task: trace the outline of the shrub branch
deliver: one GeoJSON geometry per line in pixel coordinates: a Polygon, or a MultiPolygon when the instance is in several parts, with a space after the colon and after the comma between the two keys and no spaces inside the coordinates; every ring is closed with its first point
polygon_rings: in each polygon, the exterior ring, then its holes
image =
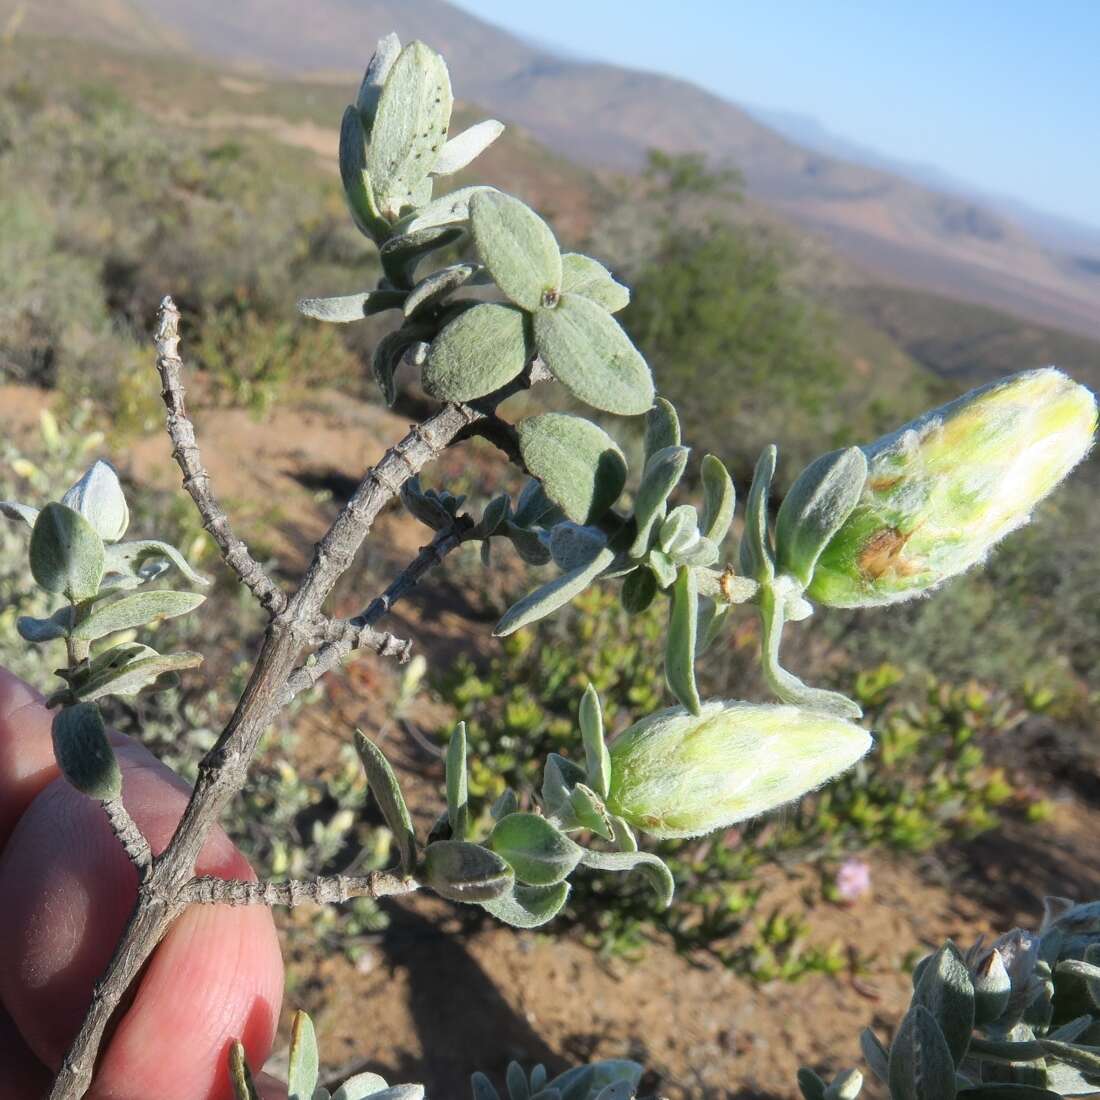
{"type": "MultiPolygon", "coordinates": [[[[49,1100],[80,1100],[91,1084],[95,1061],[106,1027],[147,959],[175,920],[195,898],[194,867],[206,836],[243,785],[261,736],[296,693],[316,681],[354,648],[369,648],[381,655],[403,657],[411,644],[373,630],[373,624],[432,567],[460,542],[470,523],[465,519],[434,540],[363,613],[336,629],[325,629],[326,639],[312,665],[300,664],[302,652],[316,643],[322,608],[336,583],[352,563],[382,509],[399,495],[405,483],[478,425],[494,417],[497,406],[507,398],[551,376],[538,361],[497,392],[470,404],[451,402],[415,426],[369,470],[319,543],[299,588],[289,596],[269,578],[231,528],[228,518],[212,494],[191,421],[186,412],[179,354],[179,312],[170,296],[161,302],[155,339],[168,432],[186,487],[225,560],[271,617],[250,679],[218,741],[200,762],[197,779],[186,809],[166,849],[151,860],[141,880],[135,906],[106,972],[96,985],[88,1011],[55,1079],[49,1100]]],[[[280,905],[290,898],[291,884],[267,884],[280,905]]],[[[305,898],[310,884],[299,884],[305,898]]]]}

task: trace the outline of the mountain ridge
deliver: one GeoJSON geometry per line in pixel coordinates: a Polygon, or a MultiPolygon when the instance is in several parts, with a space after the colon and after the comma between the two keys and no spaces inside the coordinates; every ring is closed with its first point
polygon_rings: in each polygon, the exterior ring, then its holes
{"type": "MultiPolygon", "coordinates": [[[[307,8],[294,0],[187,0],[59,0],[72,8],[130,7],[159,29],[172,50],[183,40],[200,55],[297,73],[324,70],[359,74],[376,38],[393,29],[405,40],[416,36],[445,53],[460,97],[521,126],[553,150],[600,170],[636,171],[651,146],[671,152],[704,152],[719,163],[733,164],[744,174],[748,195],[767,203],[795,225],[826,237],[836,249],[875,276],[1013,311],[1032,320],[1100,337],[1100,267],[1069,250],[1044,247],[1018,220],[975,198],[929,188],[877,167],[853,163],[801,146],[758,121],[747,110],[685,80],[560,55],[519,38],[441,0],[313,0],[307,8]]],[[[149,48],[147,29],[137,47],[149,48]]]]}

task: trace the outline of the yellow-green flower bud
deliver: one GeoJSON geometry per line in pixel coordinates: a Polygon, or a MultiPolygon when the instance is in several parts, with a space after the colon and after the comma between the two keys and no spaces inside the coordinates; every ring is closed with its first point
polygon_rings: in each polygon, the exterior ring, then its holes
{"type": "Polygon", "coordinates": [[[822,604],[840,607],[872,606],[911,598],[979,563],[1001,538],[1027,522],[1035,505],[1057,486],[1090,449],[1098,420],[1094,394],[1052,367],[1018,374],[974,391],[864,448],[868,461],[868,475],[860,501],[819,557],[807,595],[822,604]]]}
{"type": "Polygon", "coordinates": [[[658,838],[676,838],[703,835],[771,810],[804,795],[850,767],[866,753],[872,741],[866,729],[843,720],[792,706],[713,701],[704,704],[696,717],[682,707],[671,708],[641,719],[617,738],[610,748],[611,780],[607,806],[610,812],[625,819],[629,824],[658,838]]]}

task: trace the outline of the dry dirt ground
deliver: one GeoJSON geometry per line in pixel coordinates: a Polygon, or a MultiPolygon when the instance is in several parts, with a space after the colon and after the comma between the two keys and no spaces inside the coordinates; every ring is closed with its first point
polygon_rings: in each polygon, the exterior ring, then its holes
{"type": "MultiPolygon", "coordinates": [[[[464,1097],[468,1073],[479,1067],[500,1080],[508,1058],[545,1062],[553,1071],[587,1058],[634,1057],[649,1067],[651,1092],[671,1097],[795,1098],[794,1073],[801,1063],[830,1071],[858,1062],[857,1033],[870,1022],[887,1036],[901,1015],[910,985],[904,966],[949,935],[966,944],[981,931],[999,931],[1036,921],[1043,894],[1100,897],[1100,801],[1095,764],[1082,768],[1072,758],[1052,796],[1058,805],[1051,824],[1036,828],[1006,827],[964,847],[904,861],[872,857],[873,894],[849,908],[819,904],[809,915],[813,943],[843,942],[866,963],[851,974],[755,986],[706,959],[687,959],[655,943],[639,962],[603,961],[575,936],[513,932],[487,923],[473,932],[456,919],[453,907],[427,896],[388,903],[391,923],[355,965],[339,954],[323,958],[288,942],[289,989],[281,1033],[284,1044],[290,1009],[305,1006],[314,1016],[328,1073],[360,1066],[381,1071],[391,1080],[423,1080],[434,1097],[464,1097]]],[[[242,411],[202,410],[196,417],[213,483],[228,504],[245,505],[242,533],[258,529],[292,572],[336,506],[317,491],[353,480],[408,428],[406,422],[376,407],[322,391],[304,409],[277,411],[262,423],[242,411]]],[[[368,657],[340,671],[324,704],[300,718],[309,730],[306,768],[322,770],[354,723],[376,729],[395,674],[368,657]]],[[[471,625],[452,609],[439,612],[412,600],[390,628],[426,636],[427,653],[445,661],[458,642],[472,638],[471,625]]],[[[381,518],[371,572],[381,576],[414,554],[425,532],[393,511],[381,518]]],[[[128,444],[120,465],[161,488],[177,484],[163,436],[128,444]]],[[[413,805],[424,819],[441,776],[439,764],[403,741],[391,747],[413,787],[413,805]]],[[[30,430],[43,400],[36,392],[8,386],[0,391],[8,431],[30,430]]],[[[798,901],[805,879],[776,869],[767,872],[770,902],[798,901]]],[[[447,459],[458,473],[468,455],[447,459]]],[[[280,916],[283,928],[305,917],[280,916]]]]}

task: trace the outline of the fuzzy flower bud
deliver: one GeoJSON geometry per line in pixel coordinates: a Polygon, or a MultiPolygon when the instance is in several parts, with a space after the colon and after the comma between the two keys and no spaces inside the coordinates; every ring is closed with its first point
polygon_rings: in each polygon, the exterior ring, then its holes
{"type": "Polygon", "coordinates": [[[85,518],[104,541],[113,542],[121,539],[129,524],[129,509],[117,474],[111,464],[103,460],[97,460],[63,496],[61,503],[78,512],[85,518]]]}
{"type": "Polygon", "coordinates": [[[643,718],[618,737],[610,748],[611,778],[607,808],[637,828],[661,839],[700,836],[774,809],[817,788],[858,761],[870,748],[871,738],[866,729],[843,720],[790,706],[711,701],[695,717],[683,707],[674,707],[643,718]]]}
{"type": "Polygon", "coordinates": [[[1020,374],[974,391],[864,448],[868,463],[868,475],[860,501],[819,558],[807,595],[824,605],[843,607],[871,606],[908,599],[979,563],[1002,537],[1027,522],[1035,505],[1054,489],[1090,449],[1097,423],[1096,401],[1091,392],[1052,367],[1020,374]]]}

